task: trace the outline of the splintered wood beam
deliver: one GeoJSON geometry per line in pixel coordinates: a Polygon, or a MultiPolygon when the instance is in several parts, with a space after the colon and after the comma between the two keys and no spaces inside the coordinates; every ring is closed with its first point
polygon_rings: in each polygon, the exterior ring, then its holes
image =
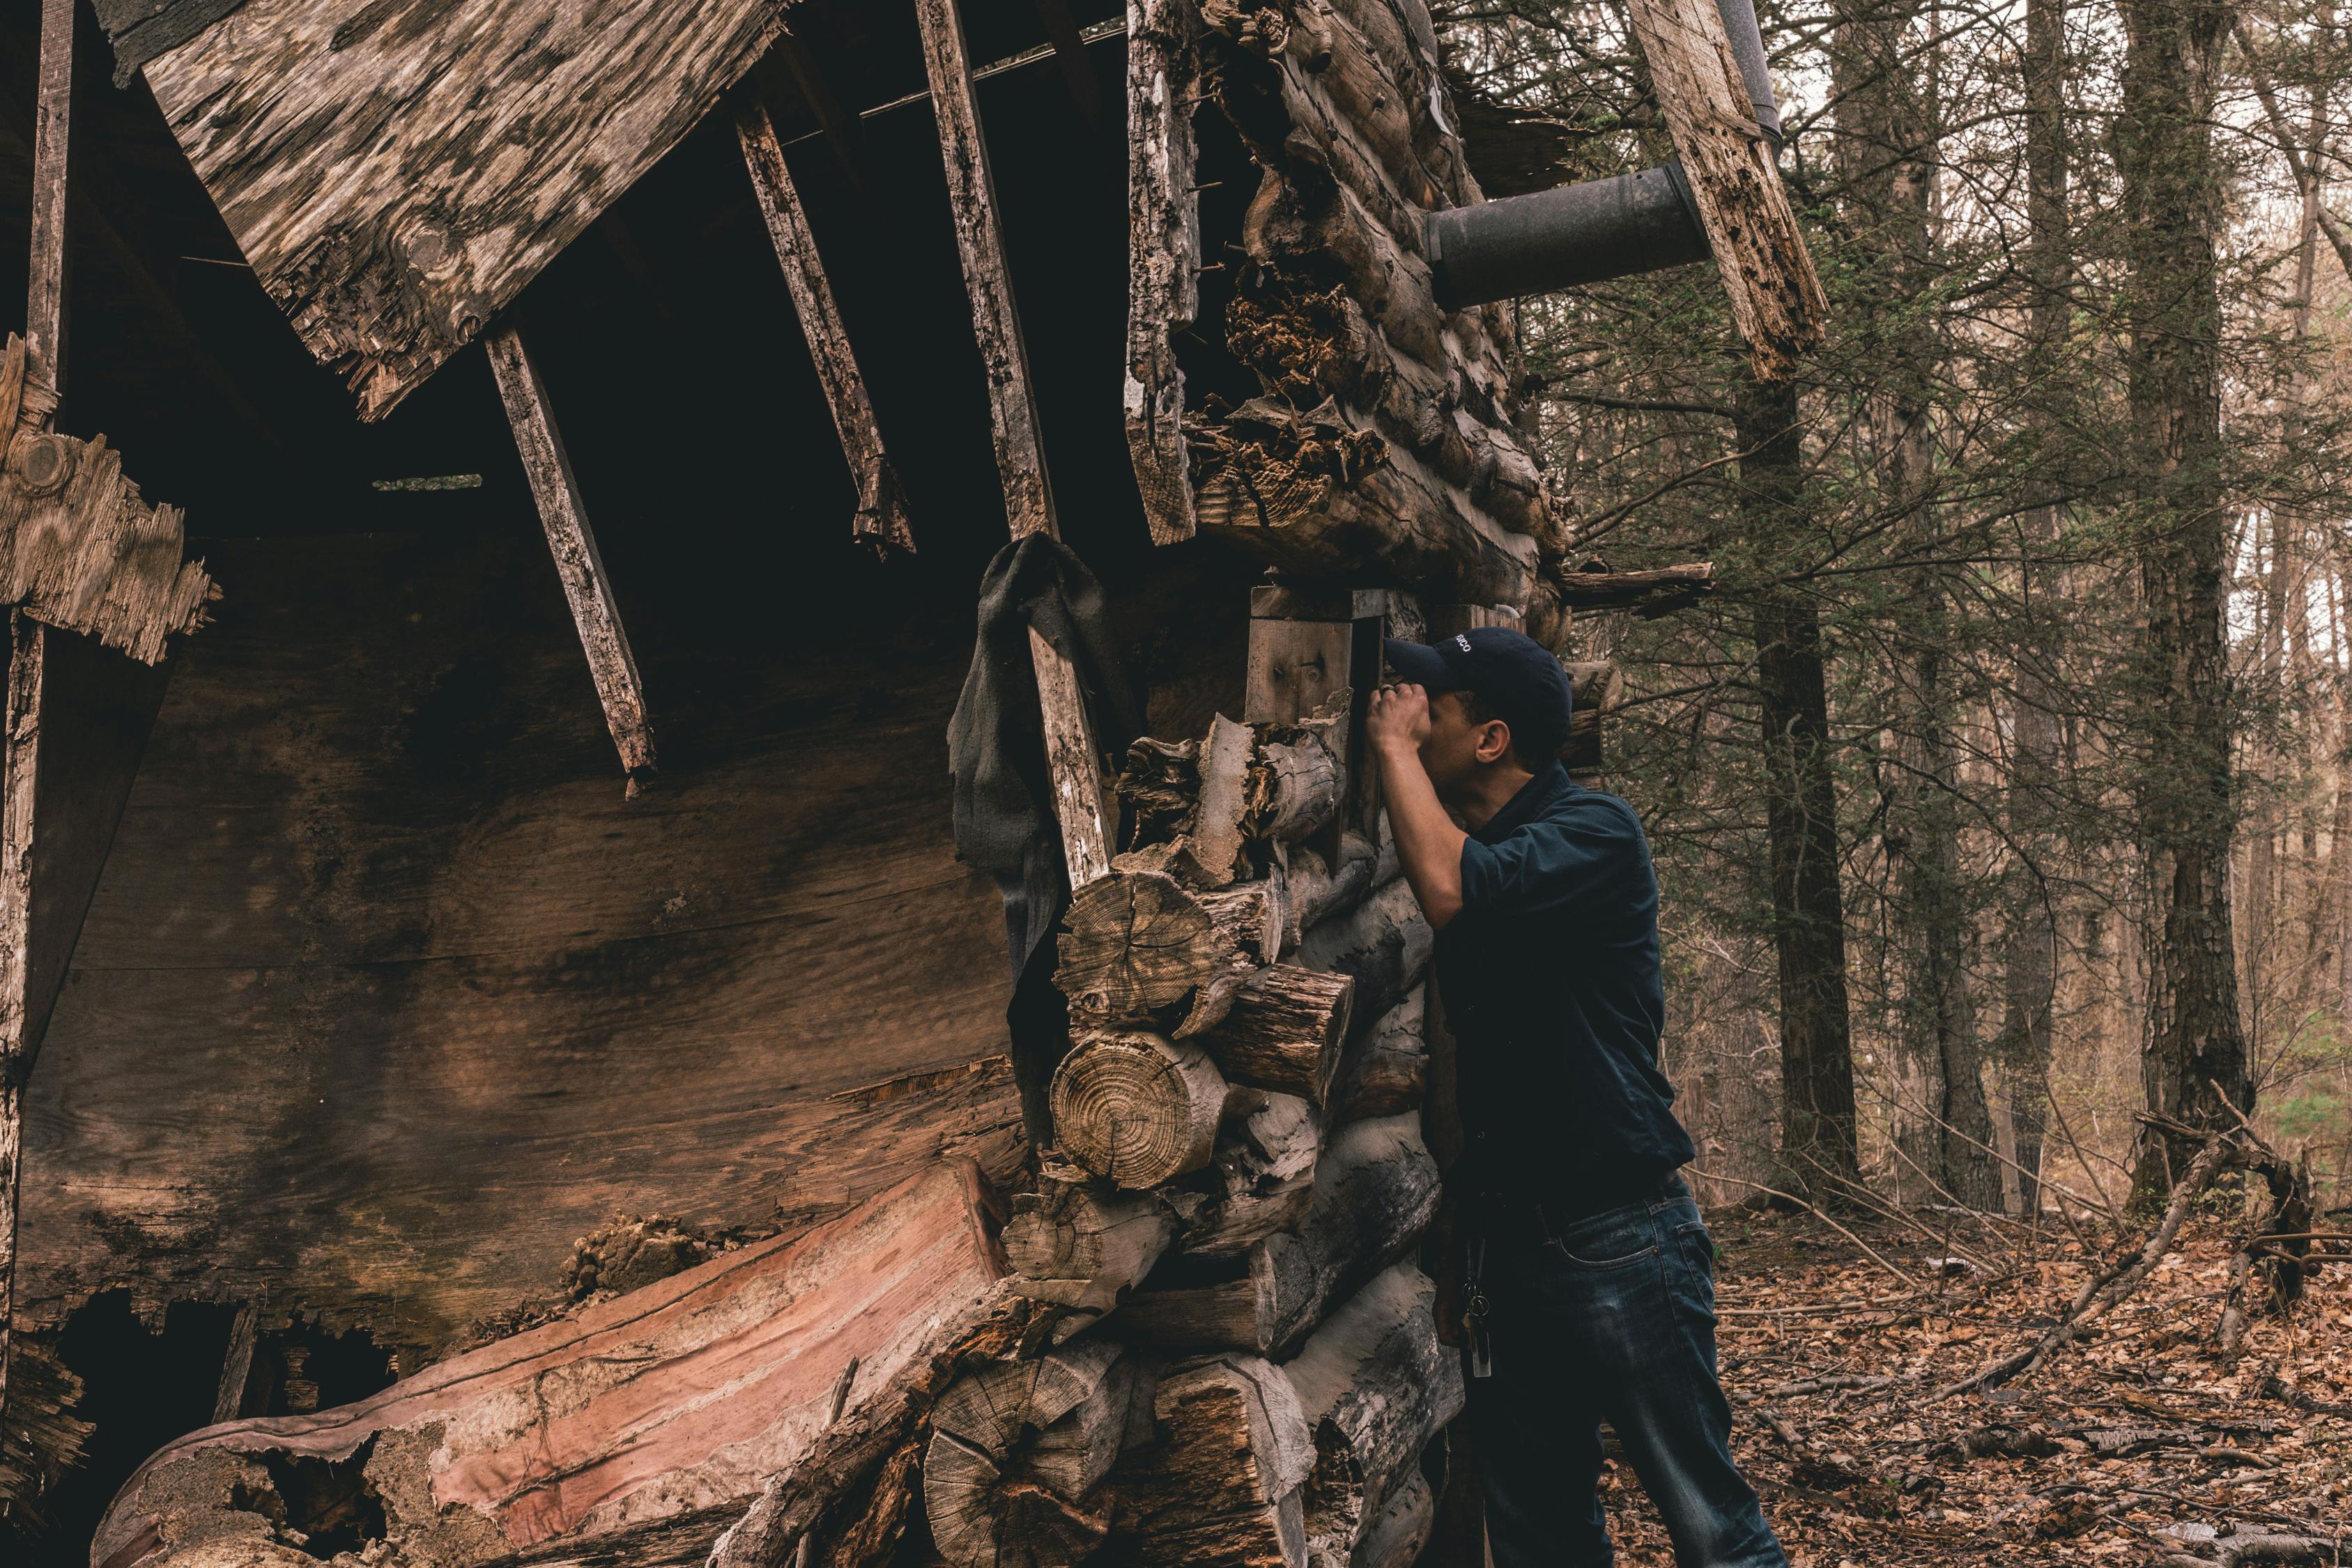
{"type": "Polygon", "coordinates": [[[30,211],[31,238],[26,336],[53,387],[61,385],[65,324],[64,304],[69,130],[71,102],[73,0],[43,0],[35,121],[33,181],[30,211]]]}
{"type": "Polygon", "coordinates": [[[1035,8],[1046,33],[1066,87],[1084,119],[1091,125],[1098,120],[1101,103],[1100,81],[1092,63],[1087,58],[1082,31],[1066,0],[1035,0],[1035,8]]]}
{"type": "Polygon", "coordinates": [[[1759,380],[1780,381],[1823,339],[1828,303],[1774,162],[1774,143],[1755,121],[1755,110],[1715,0],[1633,0],[1630,14],[1658,100],[1725,285],[1735,321],[1759,380]]]}
{"type": "Polygon", "coordinates": [[[1691,606],[1716,588],[1711,563],[1699,563],[1645,571],[1622,573],[1604,571],[1561,572],[1555,576],[1560,603],[1573,608],[1629,608],[1646,620],[1691,606]]]}
{"type": "Polygon", "coordinates": [[[545,387],[517,329],[505,324],[487,334],[486,347],[569,605],[583,643],[597,693],[634,795],[641,778],[656,770],[655,742],[642,683],[545,387]]]}
{"type": "MultiPolygon", "coordinates": [[[[994,447],[1011,532],[1017,539],[1039,532],[1059,536],[1020,322],[1006,262],[997,202],[980,122],[967,47],[954,0],[915,0],[929,82],[939,130],[955,233],[987,380],[994,447]]],[[[1040,695],[1054,801],[1072,887],[1081,887],[1108,873],[1109,855],[1097,748],[1076,670],[1066,657],[1032,628],[1030,640],[1040,695]]]]}
{"type": "Polygon", "coordinates": [[[1190,100],[1195,7],[1182,0],[1128,0],[1127,115],[1129,154],[1129,296],[1124,404],[1129,451],[1153,542],[1181,542],[1197,531],[1183,428],[1184,383],[1174,340],[1198,315],[1198,199],[1193,188],[1194,148],[1190,100]]]}
{"type": "Polygon", "coordinates": [[[858,491],[851,535],[878,551],[915,549],[898,476],[887,455],[862,374],[767,107],[747,92],[736,100],[735,123],[753,187],[858,491]]]}

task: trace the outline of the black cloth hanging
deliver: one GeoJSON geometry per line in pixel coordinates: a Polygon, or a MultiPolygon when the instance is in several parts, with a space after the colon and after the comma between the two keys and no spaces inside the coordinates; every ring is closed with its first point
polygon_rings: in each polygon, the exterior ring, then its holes
{"type": "Polygon", "coordinates": [[[992,559],[981,583],[974,657],[949,730],[957,858],[996,877],[1003,895],[1014,991],[1007,1014],[1013,1063],[1027,1135],[1034,1150],[1051,1142],[1046,1089],[1067,1044],[1067,1007],[1052,980],[1058,958],[1054,938],[1070,895],[1046,759],[1043,721],[1028,635],[1032,628],[1071,661],[1077,677],[1098,745],[1118,756],[1144,728],[1142,708],[1110,634],[1101,585],[1073,552],[1049,534],[1034,533],[1011,542],[992,559]]]}

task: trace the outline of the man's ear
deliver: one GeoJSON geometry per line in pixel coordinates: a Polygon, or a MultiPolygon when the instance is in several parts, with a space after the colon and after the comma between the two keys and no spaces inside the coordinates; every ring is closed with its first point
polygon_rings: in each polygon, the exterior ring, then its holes
{"type": "Polygon", "coordinates": [[[1474,754],[1479,763],[1491,764],[1503,759],[1510,751],[1511,738],[1507,723],[1500,720],[1490,720],[1481,726],[1475,746],[1474,754]]]}

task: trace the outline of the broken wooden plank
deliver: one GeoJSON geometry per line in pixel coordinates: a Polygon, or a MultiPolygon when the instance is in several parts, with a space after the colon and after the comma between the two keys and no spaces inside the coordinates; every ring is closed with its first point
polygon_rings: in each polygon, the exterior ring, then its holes
{"type": "Polygon", "coordinates": [[[1003,1294],[962,1173],[943,1162],[816,1230],[730,1250],[678,1275],[430,1368],[365,1400],[292,1421],[260,1419],[212,1427],[164,1447],[127,1482],[99,1527],[96,1560],[166,1568],[185,1546],[191,1562],[204,1557],[203,1541],[259,1525],[265,1509],[301,1529],[308,1498],[272,1480],[296,1465],[364,1468],[383,1506],[382,1530],[406,1559],[459,1568],[562,1547],[593,1550],[601,1538],[681,1515],[701,1519],[703,1549],[778,1475],[787,1475],[866,1419],[896,1419],[906,1396],[900,1373],[927,1371],[936,1338],[1003,1294]],[[831,1397],[845,1360],[858,1367],[838,1422],[831,1397]]]}
{"type": "Polygon", "coordinates": [[[317,359],[345,373],[364,418],[379,418],[499,314],[538,271],[690,130],[773,41],[785,10],[772,0],[617,0],[588,13],[528,0],[476,0],[468,5],[348,5],[345,0],[249,0],[236,11],[143,68],[167,121],[260,280],[317,359]]]}
{"type": "Polygon", "coordinates": [[[200,563],[184,562],[183,514],[175,506],[147,503],[102,436],[85,441],[49,429],[56,404],[56,367],[42,366],[25,341],[12,334],[0,354],[0,438],[6,442],[0,462],[0,604],[14,605],[42,624],[87,634],[148,664],[163,658],[166,637],[202,626],[217,590],[200,563]]]}
{"type": "MultiPolygon", "coordinates": [[[[1016,539],[1038,532],[1059,535],[1020,321],[1007,267],[993,183],[978,114],[969,55],[954,0],[916,0],[926,68],[939,130],[956,237],[988,385],[994,447],[1010,530],[1016,539]]],[[[1098,753],[1076,670],[1065,656],[1032,628],[1030,641],[1038,682],[1055,811],[1071,884],[1077,888],[1108,873],[1109,860],[1098,753]]]]}
{"type": "Polygon", "coordinates": [[[1755,110],[1716,0],[1633,0],[1629,13],[1696,205],[1729,297],[1734,325],[1748,346],[1751,365],[1759,381],[1780,381],[1823,339],[1828,303],[1774,162],[1776,143],[1756,121],[1755,110]]]}
{"type": "MultiPolygon", "coordinates": [[[[53,389],[61,385],[65,321],[66,229],[68,219],[68,174],[72,85],[74,0],[42,0],[34,136],[33,183],[30,202],[30,250],[26,336],[53,389]]],[[[0,426],[1,435],[14,430],[13,422],[0,426]]]]}
{"type": "Polygon", "coordinates": [[[851,536],[881,551],[915,549],[898,476],[885,451],[868,392],[767,108],[748,94],[736,104],[735,124],[755,193],[858,491],[851,536]]]}
{"type": "Polygon", "coordinates": [[[1182,426],[1184,384],[1174,339],[1195,321],[1198,310],[1199,229],[1192,121],[1196,8],[1183,0],[1129,0],[1128,127],[1129,155],[1129,297],[1124,408],[1130,457],[1153,542],[1179,542],[1196,532],[1189,461],[1182,426]]]}
{"type": "Polygon", "coordinates": [[[606,721],[634,792],[639,781],[656,768],[654,737],[641,680],[545,387],[517,329],[506,324],[488,335],[486,347],[606,721]]]}

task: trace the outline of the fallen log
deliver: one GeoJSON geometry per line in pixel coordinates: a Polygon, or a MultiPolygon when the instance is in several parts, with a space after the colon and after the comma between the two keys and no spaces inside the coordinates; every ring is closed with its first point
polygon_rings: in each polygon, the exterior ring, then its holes
{"type": "Polygon", "coordinates": [[[1417,986],[1357,1037],[1342,1059],[1329,1100],[1331,1123],[1338,1127],[1360,1120],[1417,1111],[1422,1104],[1428,1068],[1428,1049],[1423,1037],[1426,986],[1417,986]]]}
{"type": "Polygon", "coordinates": [[[1028,1310],[1003,1290],[962,1172],[943,1163],[814,1230],[730,1251],[679,1275],[422,1372],[362,1402],[301,1416],[218,1425],[167,1446],[139,1468],[110,1506],[95,1536],[94,1562],[166,1568],[186,1551],[197,1562],[210,1540],[321,1528],[311,1511],[364,1476],[384,1510],[378,1533],[413,1561],[467,1568],[525,1553],[585,1552],[625,1531],[660,1535],[668,1562],[698,1556],[761,1495],[767,1477],[790,1477],[793,1496],[781,1535],[756,1534],[773,1552],[734,1561],[777,1568],[821,1513],[899,1445],[950,1368],[938,1364],[971,1343],[1018,1342],[1028,1310]],[[829,1423],[833,1390],[851,1357],[859,1368],[841,1421],[829,1423]]]}
{"type": "Polygon", "coordinates": [[[1286,1368],[1315,1433],[1318,1458],[1307,1486],[1304,1510],[1309,1560],[1344,1565],[1371,1528],[1378,1508],[1403,1475],[1416,1471],[1423,1450],[1463,1408],[1465,1394],[1458,1356],[1437,1339],[1433,1319],[1434,1286],[1407,1262],[1382,1273],[1331,1314],[1286,1368]]]}
{"type": "Polygon", "coordinates": [[[1056,1069],[1049,1090],[1055,1140],[1063,1154],[1094,1173],[1128,1188],[1150,1188],[1208,1163],[1227,1092],[1226,1083],[1207,1054],[1197,1047],[1142,1030],[1083,1030],[1056,1069]]]}
{"type": "Polygon", "coordinates": [[[1013,1289],[1030,1298],[1097,1313],[1108,1311],[1146,1276],[1173,1239],[1175,1226],[1168,1208],[1153,1195],[1099,1190],[1087,1183],[1055,1179],[1050,1172],[1034,1193],[1014,1195],[1002,1240],[1013,1276],[1013,1289]]]}
{"type": "Polygon", "coordinates": [[[1173,1364],[1161,1372],[1153,1398],[1155,1441],[1123,1457],[1118,1470],[1123,1532],[1132,1531],[1133,1561],[1141,1568],[1306,1568],[1301,1487],[1315,1460],[1308,1426],[1287,1378],[1273,1364],[1255,1355],[1221,1355],[1173,1364]]]}
{"type": "Polygon", "coordinates": [[[1388,1267],[1421,1234],[1435,1213],[1439,1176],[1412,1116],[1357,1122],[1335,1135],[1319,1158],[1307,1210],[1294,1231],[1273,1235],[1251,1248],[1241,1267],[1227,1276],[1201,1281],[1177,1279],[1135,1291],[1121,1310],[1122,1322],[1171,1350],[1224,1348],[1283,1354],[1304,1340],[1330,1300],[1388,1267]]]}

